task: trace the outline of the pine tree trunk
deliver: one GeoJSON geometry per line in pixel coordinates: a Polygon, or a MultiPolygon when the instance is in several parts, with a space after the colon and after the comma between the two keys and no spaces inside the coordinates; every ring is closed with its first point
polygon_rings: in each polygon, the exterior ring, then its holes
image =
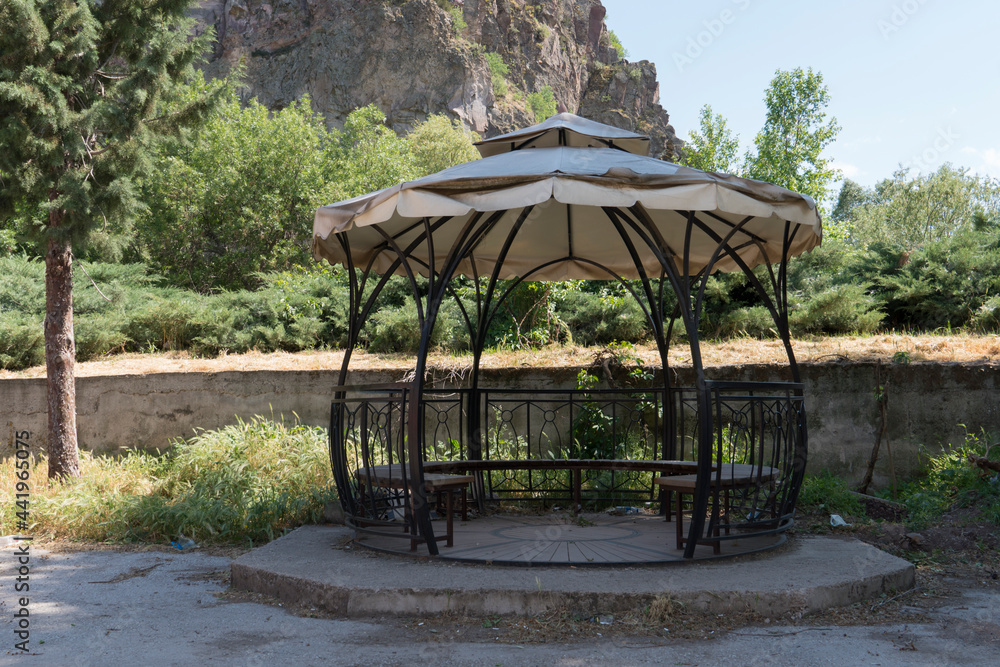
{"type": "MultiPolygon", "coordinates": [[[[44,323],[45,350],[47,374],[49,478],[76,477],[80,476],[76,421],[75,388],[75,344],[73,324],[72,283],[72,250],[69,241],[50,237],[46,257],[46,315],[44,323]]],[[[49,222],[57,226],[61,215],[52,211],[49,222]]]]}

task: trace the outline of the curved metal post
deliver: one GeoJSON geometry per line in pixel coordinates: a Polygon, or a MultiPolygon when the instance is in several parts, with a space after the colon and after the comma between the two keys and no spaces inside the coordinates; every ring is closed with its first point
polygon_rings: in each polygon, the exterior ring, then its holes
{"type": "MultiPolygon", "coordinates": [[[[684,554],[685,559],[693,558],[697,542],[704,530],[705,520],[710,492],[712,468],[711,400],[709,384],[706,379],[700,349],[698,328],[700,317],[700,308],[692,307],[689,270],[690,262],[690,245],[693,222],[688,220],[683,251],[681,258],[685,273],[678,275],[673,251],[665,241],[641,204],[637,204],[630,209],[639,224],[634,223],[627,215],[622,217],[660,261],[663,270],[670,279],[678,299],[678,306],[689,337],[692,367],[695,373],[695,387],[698,405],[698,461],[697,476],[692,513],[684,554]]],[[[619,222],[612,218],[621,235],[626,235],[619,222]]]]}

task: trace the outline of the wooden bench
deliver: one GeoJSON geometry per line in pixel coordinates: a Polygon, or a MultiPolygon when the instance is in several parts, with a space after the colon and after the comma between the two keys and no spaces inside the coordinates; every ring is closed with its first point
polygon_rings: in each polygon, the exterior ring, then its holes
{"type": "MultiPolygon", "coordinates": [[[[423,472],[425,491],[436,495],[440,503],[441,494],[445,495],[446,535],[446,546],[453,547],[453,516],[454,512],[453,495],[459,492],[461,497],[460,505],[463,521],[467,521],[467,489],[475,480],[475,476],[454,474],[423,472]]],[[[360,467],[355,474],[361,487],[362,498],[366,486],[403,490],[411,483],[405,474],[401,464],[360,467]]],[[[411,550],[415,548],[415,542],[411,542],[411,550]]]]}
{"type": "MultiPolygon", "coordinates": [[[[779,470],[773,467],[744,464],[722,464],[719,471],[714,465],[710,481],[710,489],[722,489],[727,518],[725,529],[727,536],[729,532],[730,491],[769,482],[778,477],[779,470]]],[[[682,496],[688,494],[693,495],[697,484],[697,474],[686,474],[682,475],[658,477],[653,480],[663,491],[676,493],[676,529],[677,549],[682,549],[687,541],[683,531],[682,496]]],[[[721,553],[721,545],[719,539],[699,543],[711,544],[714,554],[721,553]]],[[[715,521],[714,536],[719,537],[719,521],[715,521]]],[[[666,520],[671,521],[669,508],[666,508],[666,520]]]]}
{"type": "Polygon", "coordinates": [[[636,471],[658,473],[662,475],[683,475],[696,472],[697,462],[674,460],[621,460],[599,459],[531,459],[529,460],[470,460],[448,461],[425,461],[423,470],[444,473],[476,473],[484,471],[529,470],[569,470],[572,474],[572,489],[575,511],[579,512],[582,507],[582,470],[620,471],[636,471]]]}

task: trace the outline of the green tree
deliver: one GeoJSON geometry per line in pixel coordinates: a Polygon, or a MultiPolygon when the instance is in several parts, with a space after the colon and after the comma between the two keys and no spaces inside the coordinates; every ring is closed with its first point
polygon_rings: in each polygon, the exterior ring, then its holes
{"type": "Polygon", "coordinates": [[[509,85],[506,79],[509,73],[509,68],[499,53],[493,52],[486,52],[484,56],[491,75],[491,79],[492,89],[496,98],[501,98],[506,96],[509,89],[509,85]]]}
{"type": "Polygon", "coordinates": [[[851,208],[846,220],[850,230],[850,238],[855,244],[866,247],[876,243],[885,243],[909,249],[925,243],[948,238],[966,229],[990,227],[989,221],[1000,218],[1000,186],[993,181],[969,175],[967,169],[958,169],[946,163],[933,173],[910,178],[908,170],[901,169],[866,192],[862,203],[851,208]]]}
{"type": "Polygon", "coordinates": [[[553,91],[550,85],[545,85],[539,91],[528,94],[527,101],[536,122],[541,122],[556,114],[558,107],[553,91]]]}
{"type": "Polygon", "coordinates": [[[765,93],[767,116],[763,127],[755,139],[756,154],[748,153],[745,161],[744,176],[773,183],[811,197],[819,204],[826,198],[830,184],[838,173],[823,154],[826,147],[833,142],[840,129],[835,118],[827,118],[826,111],[830,98],[821,73],[797,68],[791,71],[778,70],[765,93]]]}
{"type": "Polygon", "coordinates": [[[738,174],[740,170],[736,160],[739,143],[738,137],[731,132],[725,119],[719,114],[714,114],[711,107],[705,104],[700,111],[700,131],[690,131],[681,163],[700,170],[738,174]]]}
{"type": "Polygon", "coordinates": [[[203,292],[225,289],[250,289],[259,286],[258,274],[309,262],[310,231],[315,208],[335,199],[331,153],[333,139],[320,116],[312,112],[308,97],[272,114],[254,99],[242,106],[234,89],[230,89],[224,102],[206,122],[192,142],[165,146],[157,157],[155,173],[145,181],[143,191],[150,208],[136,223],[140,256],[174,284],[203,292]]]}
{"type": "Polygon", "coordinates": [[[179,80],[192,73],[192,63],[204,52],[213,36],[192,37],[186,12],[191,0],[4,0],[0,5],[0,174],[4,174],[0,202],[0,217],[9,217],[19,210],[36,211],[32,233],[46,245],[46,313],[44,328],[47,375],[49,476],[60,478],[79,475],[75,399],[72,273],[74,244],[82,243],[96,227],[127,220],[142,209],[135,178],[151,169],[150,149],[160,138],[202,118],[212,103],[211,95],[190,101],[168,116],[157,116],[158,105],[179,80]]]}
{"type": "Polygon", "coordinates": [[[850,179],[845,179],[842,184],[836,203],[830,217],[834,222],[843,223],[848,221],[857,207],[865,204],[869,196],[867,189],[850,179]]]}
{"type": "Polygon", "coordinates": [[[155,171],[143,181],[143,193],[150,206],[137,222],[138,255],[173,284],[204,292],[259,288],[263,273],[311,264],[310,250],[312,218],[318,206],[381,189],[479,157],[472,143],[477,137],[443,115],[430,117],[403,139],[385,125],[385,116],[373,105],[349,113],[343,132],[328,131],[321,116],[312,111],[307,97],[274,114],[254,100],[242,105],[232,89],[228,96],[190,142],[164,145],[157,156],[155,171]]]}
{"type": "Polygon", "coordinates": [[[405,137],[406,142],[413,157],[415,171],[421,175],[431,174],[451,166],[479,159],[480,155],[473,144],[480,139],[479,135],[465,129],[458,119],[449,119],[445,114],[438,114],[430,116],[405,137]]]}
{"type": "Polygon", "coordinates": [[[385,125],[386,117],[374,104],[354,110],[348,115],[342,133],[337,137],[331,158],[334,162],[333,178],[337,184],[336,194],[340,199],[357,196],[395,185],[403,181],[415,178],[419,175],[407,142],[385,125]]]}

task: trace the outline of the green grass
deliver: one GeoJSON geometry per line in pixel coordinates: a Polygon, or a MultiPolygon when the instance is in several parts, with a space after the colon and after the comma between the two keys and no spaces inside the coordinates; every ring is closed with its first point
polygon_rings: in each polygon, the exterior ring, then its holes
{"type": "MultiPolygon", "coordinates": [[[[183,534],[202,544],[232,544],[251,545],[269,541],[300,524],[320,522],[325,503],[337,498],[331,481],[325,430],[293,423],[289,425],[256,417],[250,421],[203,433],[177,444],[164,455],[132,450],[119,457],[99,456],[81,451],[82,478],[62,484],[47,482],[47,459],[36,458],[31,475],[31,525],[28,534],[91,541],[168,543],[183,534]]],[[[13,457],[0,465],[0,533],[15,533],[15,471],[13,457]]]]}
{"type": "Polygon", "coordinates": [[[838,514],[846,516],[860,517],[864,515],[863,507],[857,497],[851,490],[846,481],[835,476],[828,471],[824,471],[818,475],[807,475],[804,479],[797,501],[797,508],[800,512],[823,514],[838,514]]]}

